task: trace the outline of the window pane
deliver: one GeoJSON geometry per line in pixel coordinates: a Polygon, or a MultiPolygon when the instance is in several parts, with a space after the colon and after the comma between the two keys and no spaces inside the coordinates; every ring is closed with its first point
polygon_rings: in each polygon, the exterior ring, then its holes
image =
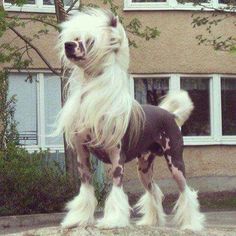
{"type": "Polygon", "coordinates": [[[223,135],[236,135],[236,78],[232,79],[233,78],[222,78],[221,83],[221,91],[222,111],[222,131],[223,135]]]}
{"type": "MultiPolygon", "coordinates": [[[[193,4],[197,2],[193,0],[183,0],[179,2],[180,4],[191,3],[193,4]]],[[[206,3],[210,0],[198,0],[197,4],[198,3],[206,3]]],[[[198,6],[198,4],[195,5],[198,6]]]]}
{"type": "Polygon", "coordinates": [[[166,2],[166,0],[132,0],[132,2],[143,2],[141,3],[146,2],[166,2]]]}
{"type": "Polygon", "coordinates": [[[46,5],[54,5],[54,0],[43,0],[43,4],[46,5]]]}
{"type": "MultiPolygon", "coordinates": [[[[27,4],[35,4],[35,0],[27,0],[26,3],[27,4]]],[[[5,0],[5,3],[13,3],[14,5],[14,1],[12,0],[5,0]]]]}
{"type": "Polygon", "coordinates": [[[194,104],[194,108],[193,112],[190,117],[183,126],[182,128],[182,132],[184,136],[203,136],[210,135],[210,104],[209,79],[195,78],[188,78],[184,77],[186,78],[181,78],[181,88],[188,91],[191,98],[194,104]]]}
{"type": "Polygon", "coordinates": [[[45,89],[44,93],[45,97],[45,123],[46,145],[62,145],[63,141],[62,137],[46,137],[49,135],[53,132],[55,120],[57,115],[60,110],[61,106],[61,91],[60,80],[57,76],[53,76],[49,74],[45,74],[44,77],[44,85],[45,89]]]}
{"type": "Polygon", "coordinates": [[[26,81],[27,75],[23,74],[13,73],[9,75],[9,96],[16,95],[17,103],[16,101],[16,106],[15,119],[18,123],[17,127],[19,134],[20,144],[25,145],[35,145],[38,143],[37,132],[37,103],[36,76],[33,76],[32,82],[26,81]]]}
{"type": "MultiPolygon", "coordinates": [[[[54,0],[43,0],[43,4],[46,5],[54,5],[54,0]]],[[[70,6],[72,4],[73,0],[63,0],[63,1],[66,6],[70,6]]]]}
{"type": "Polygon", "coordinates": [[[135,99],[142,104],[147,104],[158,105],[159,101],[160,103],[160,98],[168,92],[169,86],[168,78],[135,78],[134,81],[135,99]]]}
{"type": "Polygon", "coordinates": [[[232,1],[234,0],[218,0],[219,4],[227,4],[231,5],[231,6],[235,4],[236,3],[232,1]]]}

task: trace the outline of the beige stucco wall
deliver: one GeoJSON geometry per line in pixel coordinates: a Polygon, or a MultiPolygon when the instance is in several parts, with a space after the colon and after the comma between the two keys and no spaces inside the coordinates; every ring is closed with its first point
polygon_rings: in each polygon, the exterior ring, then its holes
{"type": "MultiPolygon", "coordinates": [[[[144,25],[155,26],[161,31],[160,37],[156,40],[140,42],[138,39],[139,44],[139,48],[131,50],[131,72],[134,73],[236,73],[236,56],[227,52],[214,51],[212,47],[203,45],[199,46],[198,41],[194,38],[200,33],[206,34],[205,29],[203,30],[193,28],[191,24],[192,20],[191,16],[193,12],[187,11],[164,11],[160,12],[141,12],[135,13],[135,16],[141,20],[144,25]]],[[[236,27],[233,27],[232,23],[232,19],[231,19],[219,25],[216,29],[217,35],[236,35],[236,27]]],[[[125,14],[129,18],[134,14],[129,12],[125,14]]]]}
{"type": "MultiPolygon", "coordinates": [[[[228,190],[232,191],[236,191],[236,147],[234,146],[185,146],[184,151],[184,159],[186,171],[186,177],[190,185],[195,188],[202,192],[219,191],[228,190]]],[[[175,193],[177,190],[176,184],[172,178],[171,174],[168,168],[164,157],[157,156],[155,161],[154,176],[155,181],[161,186],[164,192],[169,193],[175,193]]],[[[126,189],[132,193],[144,191],[140,183],[138,179],[136,160],[133,160],[125,165],[125,170],[124,181],[126,189]]],[[[107,174],[109,171],[110,167],[106,164],[107,174]]],[[[107,178],[110,178],[109,173],[107,178]]]]}
{"type": "MultiPolygon", "coordinates": [[[[131,48],[131,57],[130,72],[135,73],[223,73],[236,74],[236,55],[227,52],[215,51],[210,46],[198,45],[198,42],[195,38],[197,34],[206,33],[206,29],[197,28],[193,28],[191,24],[193,11],[141,11],[139,12],[130,11],[126,12],[122,12],[126,24],[134,17],[138,18],[142,23],[145,26],[157,27],[161,33],[159,39],[147,41],[129,35],[133,39],[135,39],[139,47],[137,48],[131,48]]],[[[57,52],[55,48],[58,33],[51,28],[49,26],[50,31],[48,35],[42,36],[40,40],[34,40],[33,44],[39,48],[50,63],[55,67],[59,67],[60,66],[57,52]]],[[[233,22],[234,18],[230,18],[222,22],[215,30],[218,35],[236,35],[236,27],[233,26],[233,22]]],[[[29,23],[25,29],[19,30],[23,33],[32,35],[40,29],[40,23],[29,23]]],[[[34,63],[33,68],[46,68],[45,64],[42,61],[32,50],[32,54],[34,55],[34,63]]],[[[9,41],[14,37],[14,33],[10,32],[3,40],[9,41]]],[[[208,15],[211,13],[198,13],[200,14],[208,15]]]]}

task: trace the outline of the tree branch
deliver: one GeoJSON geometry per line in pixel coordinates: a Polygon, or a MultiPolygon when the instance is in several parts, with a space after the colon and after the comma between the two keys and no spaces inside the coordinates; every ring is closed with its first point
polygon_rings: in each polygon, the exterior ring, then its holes
{"type": "Polygon", "coordinates": [[[48,61],[37,48],[22,35],[16,30],[13,27],[9,26],[9,30],[10,29],[19,37],[34,50],[43,61],[53,73],[59,76],[61,76],[61,74],[56,71],[57,70],[53,68],[48,61]]]}
{"type": "Polygon", "coordinates": [[[203,4],[199,3],[198,5],[202,7],[203,8],[211,10],[213,10],[218,13],[226,13],[232,15],[236,14],[235,13],[235,9],[236,10],[235,6],[233,6],[230,8],[225,7],[221,8],[216,8],[212,6],[207,6],[203,4]]]}
{"type": "MultiPolygon", "coordinates": [[[[58,26],[51,23],[43,20],[39,18],[25,17],[19,17],[20,20],[28,20],[42,22],[44,24],[46,24],[56,29],[57,30],[59,30],[59,27],[58,26]]],[[[14,19],[14,17],[11,17],[7,16],[6,18],[10,19],[14,19]]]]}
{"type": "Polygon", "coordinates": [[[29,58],[32,64],[33,60],[29,53],[29,51],[30,49],[28,44],[26,42],[26,46],[27,52],[26,50],[28,58],[29,58]]]}
{"type": "Polygon", "coordinates": [[[66,11],[66,13],[69,13],[73,8],[78,1],[79,0],[75,0],[71,5],[66,11]]]}

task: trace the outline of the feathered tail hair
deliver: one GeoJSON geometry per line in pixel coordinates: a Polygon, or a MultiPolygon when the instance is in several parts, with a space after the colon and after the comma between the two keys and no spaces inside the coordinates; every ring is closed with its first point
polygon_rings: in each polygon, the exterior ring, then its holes
{"type": "Polygon", "coordinates": [[[179,90],[181,91],[171,92],[169,92],[162,101],[159,106],[159,107],[172,113],[175,115],[175,119],[178,126],[181,127],[189,117],[191,113],[194,108],[194,106],[187,92],[183,90],[179,90]]]}

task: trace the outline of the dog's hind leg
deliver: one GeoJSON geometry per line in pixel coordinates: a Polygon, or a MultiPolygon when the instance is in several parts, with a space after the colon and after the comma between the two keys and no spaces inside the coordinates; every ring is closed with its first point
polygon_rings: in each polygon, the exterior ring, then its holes
{"type": "Polygon", "coordinates": [[[148,152],[137,159],[138,163],[138,172],[140,180],[144,187],[146,191],[146,192],[140,199],[134,208],[138,209],[138,213],[142,213],[142,217],[138,222],[137,220],[137,225],[153,225],[157,224],[161,226],[165,225],[165,213],[164,213],[162,204],[163,194],[157,184],[154,183],[153,178],[153,171],[154,161],[155,155],[150,152],[148,152]]]}
{"type": "Polygon", "coordinates": [[[103,218],[99,220],[97,226],[101,228],[108,228],[125,227],[129,225],[130,213],[131,208],[129,205],[128,200],[128,196],[124,193],[122,184],[123,185],[122,181],[124,172],[124,160],[121,154],[121,148],[119,144],[118,146],[109,152],[109,157],[112,164],[112,169],[113,185],[110,193],[105,202],[104,214],[103,218]]]}
{"type": "Polygon", "coordinates": [[[77,139],[76,145],[77,161],[78,165],[78,169],[81,179],[81,185],[79,194],[71,201],[67,205],[66,207],[69,211],[64,219],[61,224],[63,228],[67,228],[72,227],[78,225],[90,225],[94,223],[94,212],[97,205],[97,200],[94,192],[94,188],[91,184],[92,180],[91,169],[89,157],[90,157],[88,149],[82,143],[78,136],[77,139]]]}
{"type": "MultiPolygon", "coordinates": [[[[188,187],[185,176],[185,168],[182,156],[183,149],[181,140],[175,140],[175,146],[172,145],[172,142],[169,143],[168,148],[165,149],[164,155],[168,165],[173,177],[177,184],[180,191],[179,197],[175,205],[173,210],[175,214],[174,217],[174,222],[182,228],[180,229],[189,229],[194,231],[198,231],[203,229],[205,218],[203,214],[200,211],[199,203],[197,197],[197,192],[188,187]]],[[[170,141],[167,137],[166,141],[168,142],[170,141]]]]}

